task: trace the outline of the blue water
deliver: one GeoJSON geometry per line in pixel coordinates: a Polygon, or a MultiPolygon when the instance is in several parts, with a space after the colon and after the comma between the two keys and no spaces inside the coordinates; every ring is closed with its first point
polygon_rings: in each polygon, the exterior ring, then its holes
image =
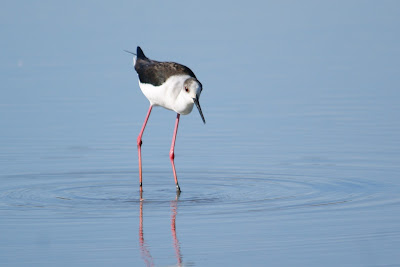
{"type": "Polygon", "coordinates": [[[6,3],[0,12],[2,47],[0,54],[0,262],[5,266],[270,266],[400,266],[400,176],[400,67],[399,4],[394,1],[369,2],[363,1],[324,3],[317,1],[273,3],[199,2],[186,6],[179,2],[148,5],[128,1],[116,4],[92,2],[6,3]],[[205,87],[200,100],[207,124],[203,124],[197,111],[181,118],[175,151],[175,162],[182,193],[177,196],[169,158],[169,151],[176,114],[161,108],[154,108],[143,138],[143,195],[139,193],[136,140],[148,108],[148,102],[140,91],[131,58],[123,49],[133,50],[139,44],[149,58],[172,61],[188,64],[205,87]]]}

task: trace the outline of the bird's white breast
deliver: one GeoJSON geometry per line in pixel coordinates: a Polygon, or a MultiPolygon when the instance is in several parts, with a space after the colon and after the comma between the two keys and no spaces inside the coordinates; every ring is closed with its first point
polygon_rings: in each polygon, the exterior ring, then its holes
{"type": "Polygon", "coordinates": [[[156,105],[161,106],[167,109],[173,110],[179,113],[182,113],[175,109],[175,104],[179,95],[183,88],[184,81],[191,77],[188,75],[181,75],[177,76],[172,76],[167,79],[163,84],[159,86],[155,86],[150,84],[144,83],[139,82],[139,85],[143,93],[150,102],[151,105],[156,105]]]}

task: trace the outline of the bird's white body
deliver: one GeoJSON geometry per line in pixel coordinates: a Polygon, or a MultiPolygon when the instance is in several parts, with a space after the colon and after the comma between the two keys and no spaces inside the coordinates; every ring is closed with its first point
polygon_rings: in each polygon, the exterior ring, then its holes
{"type": "Polygon", "coordinates": [[[188,114],[192,111],[194,104],[193,99],[189,97],[185,97],[186,92],[183,90],[185,81],[191,77],[188,75],[175,75],[168,78],[165,83],[159,86],[154,86],[150,84],[144,83],[139,82],[140,89],[149,101],[152,106],[161,106],[167,109],[172,110],[180,114],[184,115],[188,114]]]}

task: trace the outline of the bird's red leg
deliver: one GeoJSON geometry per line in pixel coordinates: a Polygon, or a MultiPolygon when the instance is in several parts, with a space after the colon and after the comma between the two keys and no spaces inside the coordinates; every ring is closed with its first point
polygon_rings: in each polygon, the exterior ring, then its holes
{"type": "Polygon", "coordinates": [[[141,154],[142,136],[144,131],[152,109],[152,105],[150,105],[146,117],[139,135],[137,139],[138,154],[139,162],[139,175],[140,189],[142,192],[142,169],[141,154]]]}
{"type": "Polygon", "coordinates": [[[174,161],[174,150],[176,137],[178,129],[179,119],[180,119],[180,115],[178,112],[176,119],[175,127],[173,136],[172,141],[170,152],[170,158],[173,170],[174,177],[176,185],[176,188],[178,192],[180,192],[180,188],[178,182],[175,168],[174,161]]]}

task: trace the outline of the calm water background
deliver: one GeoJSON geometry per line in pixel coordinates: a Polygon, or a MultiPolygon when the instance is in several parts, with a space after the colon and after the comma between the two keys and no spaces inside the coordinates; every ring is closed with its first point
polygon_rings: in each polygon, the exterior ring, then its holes
{"type": "Polygon", "coordinates": [[[0,61],[0,261],[3,266],[153,266],[181,265],[199,266],[400,266],[400,260],[400,92],[400,5],[398,1],[323,1],[245,2],[241,3],[206,1],[190,4],[180,1],[147,4],[131,2],[66,1],[5,1],[0,11],[1,38],[0,61]],[[143,139],[144,201],[139,201],[136,139],[149,104],[140,91],[131,58],[123,49],[135,50],[138,44],[151,59],[176,61],[190,66],[204,86],[201,102],[207,124],[203,125],[197,111],[182,117],[176,147],[176,163],[182,194],[177,199],[168,155],[175,117],[174,113],[158,108],[153,111],[143,139]]]}

